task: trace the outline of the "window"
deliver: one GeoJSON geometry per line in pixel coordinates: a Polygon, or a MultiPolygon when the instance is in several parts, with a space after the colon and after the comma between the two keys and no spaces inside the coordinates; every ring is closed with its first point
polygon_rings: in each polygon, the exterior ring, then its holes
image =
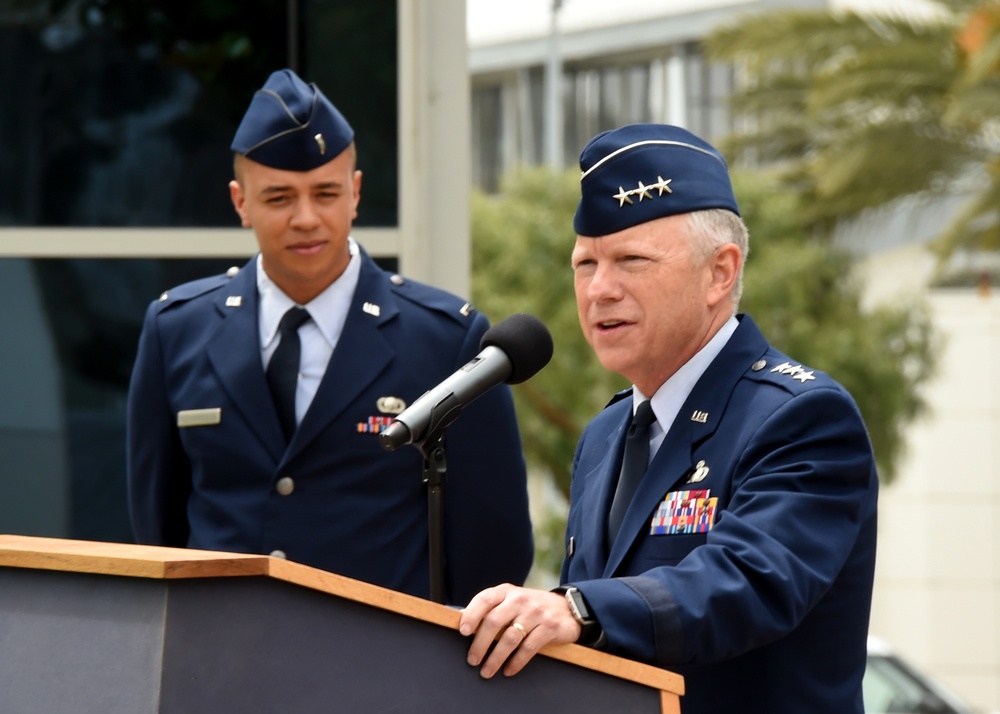
{"type": "Polygon", "coordinates": [[[5,346],[0,355],[0,532],[106,540],[130,540],[125,501],[125,406],[128,382],[145,307],[170,286],[245,264],[247,256],[210,243],[232,244],[209,229],[238,228],[227,187],[233,171],[229,143],[252,95],[272,71],[291,65],[308,81],[316,81],[355,126],[365,192],[358,226],[394,226],[398,223],[397,70],[397,8],[395,0],[355,3],[344,0],[258,0],[248,12],[246,3],[205,0],[19,0],[0,7],[0,201],[0,300],[6,307],[0,317],[5,346]],[[32,243],[40,229],[59,231],[69,255],[52,255],[32,243]],[[190,255],[168,259],[157,256],[178,253],[172,242],[189,234],[190,255]]]}

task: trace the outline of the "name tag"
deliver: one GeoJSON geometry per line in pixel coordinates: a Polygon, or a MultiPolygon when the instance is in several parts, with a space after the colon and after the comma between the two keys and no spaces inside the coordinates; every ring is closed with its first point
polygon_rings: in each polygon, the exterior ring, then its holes
{"type": "Polygon", "coordinates": [[[177,426],[181,428],[188,427],[215,425],[221,423],[221,408],[208,408],[204,409],[184,410],[178,412],[177,417],[177,426]]]}

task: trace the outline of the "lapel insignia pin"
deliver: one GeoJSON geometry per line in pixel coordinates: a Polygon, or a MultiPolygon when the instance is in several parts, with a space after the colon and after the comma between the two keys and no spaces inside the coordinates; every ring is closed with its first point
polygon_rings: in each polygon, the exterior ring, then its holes
{"type": "Polygon", "coordinates": [[[703,424],[707,422],[709,415],[707,412],[699,410],[695,410],[691,417],[691,421],[703,424]]]}
{"type": "Polygon", "coordinates": [[[240,307],[242,303],[242,296],[227,296],[225,303],[226,307],[240,307]]]}
{"type": "Polygon", "coordinates": [[[705,479],[708,475],[710,470],[707,466],[705,460],[700,460],[696,465],[694,470],[686,483],[697,483],[705,479]]]}
{"type": "Polygon", "coordinates": [[[373,316],[378,317],[380,316],[381,312],[380,306],[369,302],[365,302],[362,307],[362,310],[366,313],[373,316]]]}
{"type": "Polygon", "coordinates": [[[376,405],[380,412],[386,414],[400,414],[405,410],[406,406],[405,401],[398,397],[392,396],[383,396],[378,399],[376,405]]]}
{"type": "Polygon", "coordinates": [[[467,302],[461,307],[459,311],[462,316],[467,317],[471,314],[473,308],[472,304],[467,302]]]}

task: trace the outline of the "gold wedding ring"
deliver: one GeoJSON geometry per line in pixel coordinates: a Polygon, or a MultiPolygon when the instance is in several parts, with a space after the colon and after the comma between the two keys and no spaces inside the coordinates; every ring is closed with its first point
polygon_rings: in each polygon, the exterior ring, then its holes
{"type": "Polygon", "coordinates": [[[516,629],[520,632],[522,636],[526,636],[526,630],[524,626],[520,623],[515,621],[511,625],[512,628],[516,629]]]}

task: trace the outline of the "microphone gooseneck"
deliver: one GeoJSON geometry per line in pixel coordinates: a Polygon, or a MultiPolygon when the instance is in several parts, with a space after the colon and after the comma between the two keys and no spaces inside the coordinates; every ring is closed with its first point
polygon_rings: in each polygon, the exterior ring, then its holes
{"type": "Polygon", "coordinates": [[[457,371],[434,388],[425,393],[399,415],[393,423],[379,434],[380,444],[387,450],[393,450],[405,444],[426,442],[429,437],[437,436],[456,419],[463,408],[490,389],[502,383],[517,384],[527,380],[543,368],[552,357],[553,343],[549,331],[539,319],[523,312],[509,317],[486,331],[480,342],[481,352],[457,371]]]}

